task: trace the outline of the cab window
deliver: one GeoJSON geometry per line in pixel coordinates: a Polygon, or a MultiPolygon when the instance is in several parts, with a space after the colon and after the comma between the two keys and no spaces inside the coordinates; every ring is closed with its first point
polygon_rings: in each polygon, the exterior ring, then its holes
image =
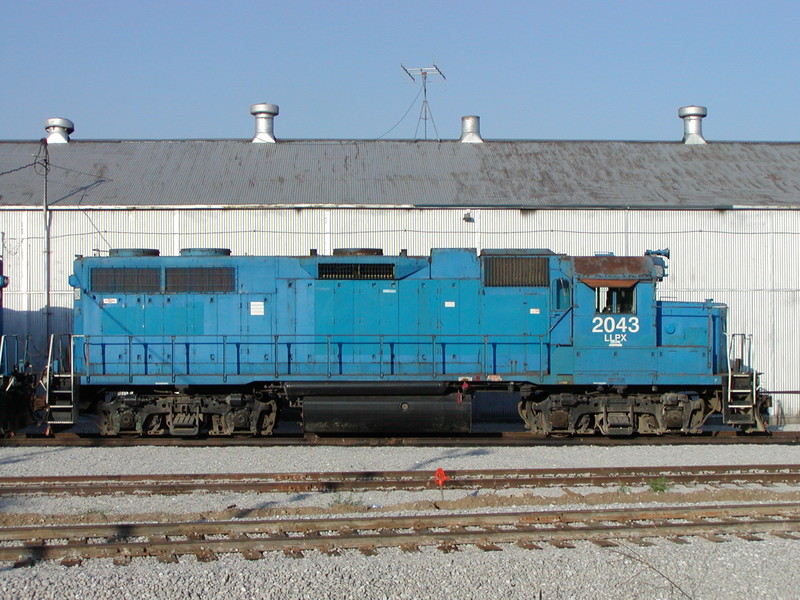
{"type": "Polygon", "coordinates": [[[635,292],[636,286],[630,287],[599,287],[595,288],[596,296],[596,312],[603,314],[613,314],[622,313],[631,314],[635,312],[635,292]]]}

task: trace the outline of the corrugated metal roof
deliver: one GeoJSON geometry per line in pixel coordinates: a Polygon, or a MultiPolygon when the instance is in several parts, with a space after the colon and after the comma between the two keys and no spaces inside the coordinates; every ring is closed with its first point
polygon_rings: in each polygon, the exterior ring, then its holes
{"type": "MultiPolygon", "coordinates": [[[[48,196],[51,207],[100,206],[188,206],[319,205],[554,208],[587,207],[669,209],[751,207],[800,207],[800,143],[714,143],[693,147],[676,142],[517,141],[488,141],[482,144],[463,144],[456,141],[280,141],[276,144],[253,144],[246,140],[193,140],[189,141],[78,141],[49,147],[51,169],[48,179],[48,196]]],[[[32,163],[39,150],[39,142],[0,142],[0,206],[41,206],[43,177],[33,167],[19,168],[32,163]]]]}

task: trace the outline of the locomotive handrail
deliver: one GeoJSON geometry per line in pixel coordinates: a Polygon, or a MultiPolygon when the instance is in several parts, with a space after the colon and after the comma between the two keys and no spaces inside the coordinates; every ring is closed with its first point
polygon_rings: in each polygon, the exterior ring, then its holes
{"type": "Polygon", "coordinates": [[[135,335],[103,336],[101,342],[95,343],[90,336],[72,336],[74,340],[83,339],[83,365],[87,382],[95,374],[111,377],[125,376],[130,384],[140,375],[166,377],[174,384],[180,376],[217,376],[227,383],[230,376],[255,375],[263,376],[271,367],[274,377],[302,375],[334,377],[345,376],[345,365],[357,366],[356,370],[348,375],[357,377],[375,375],[382,379],[388,374],[395,376],[424,376],[425,364],[432,379],[449,374],[480,373],[484,376],[519,373],[538,373],[540,380],[549,371],[548,336],[573,312],[574,306],[569,306],[558,315],[545,333],[516,335],[494,334],[385,334],[307,334],[288,332],[262,336],[252,334],[236,335],[135,335]],[[533,357],[528,353],[535,343],[538,350],[538,363],[532,368],[517,368],[517,359],[510,349],[516,346],[523,362],[533,357]],[[264,344],[272,347],[271,357],[264,353],[265,360],[242,360],[242,347],[246,355],[264,344]],[[344,356],[346,346],[367,348],[372,344],[378,351],[371,356],[344,356]],[[307,362],[295,362],[295,353],[304,347],[312,347],[307,362]],[[483,349],[473,358],[463,356],[463,351],[479,346],[483,349]],[[218,353],[203,357],[202,351],[211,346],[218,346],[218,353]],[[452,362],[448,360],[447,346],[454,346],[458,349],[452,362]],[[257,372],[241,372],[242,362],[246,367],[261,365],[257,372]],[[430,343],[430,356],[420,355],[419,348],[430,343]],[[403,361],[402,349],[416,357],[411,362],[403,361]],[[124,351],[112,357],[111,348],[125,346],[124,351]],[[324,373],[314,370],[322,358],[324,362],[324,373]],[[324,343],[324,358],[313,349],[324,343]],[[182,361],[177,352],[182,345],[186,354],[182,361]],[[498,357],[499,349],[504,349],[508,354],[498,357]],[[141,355],[134,354],[137,347],[143,348],[141,355]],[[229,347],[232,343],[236,349],[232,354],[229,347]],[[281,357],[281,349],[285,349],[285,359],[281,357]],[[338,369],[332,368],[338,359],[338,369]],[[99,347],[99,357],[94,351],[99,347]],[[409,345],[418,349],[408,350],[409,345]]]}
{"type": "Polygon", "coordinates": [[[0,373],[4,375],[8,375],[21,368],[24,369],[27,362],[28,342],[29,336],[25,338],[24,350],[20,351],[21,340],[19,335],[10,334],[0,335],[0,373]]]}
{"type": "Polygon", "coordinates": [[[734,393],[738,392],[741,393],[746,390],[734,390],[734,366],[738,364],[737,373],[752,374],[749,381],[750,387],[747,391],[751,394],[751,402],[755,405],[757,394],[757,380],[758,378],[752,369],[752,334],[737,333],[729,334],[725,332],[728,348],[728,364],[727,383],[726,400],[729,405],[732,403],[734,393]],[[737,339],[738,341],[738,354],[737,351],[737,339]]]}
{"type": "MultiPolygon", "coordinates": [[[[543,361],[543,355],[542,357],[544,342],[544,338],[549,336],[554,330],[565,318],[569,313],[573,312],[574,305],[571,305],[554,321],[546,333],[541,335],[540,344],[540,367],[544,364],[543,361]]],[[[540,378],[543,378],[544,373],[540,368],[540,378]]],[[[549,360],[548,365],[549,367],[549,360]]]]}
{"type": "Polygon", "coordinates": [[[422,376],[427,364],[433,379],[448,374],[480,373],[485,376],[510,371],[498,363],[505,359],[511,364],[533,358],[528,353],[535,345],[538,349],[538,365],[533,370],[512,368],[511,372],[530,373],[538,371],[540,378],[546,371],[545,338],[562,319],[563,315],[545,334],[510,335],[462,334],[447,335],[435,334],[324,334],[279,333],[270,336],[246,335],[160,335],[138,336],[134,335],[102,336],[101,342],[94,342],[92,336],[82,336],[84,355],[83,365],[87,380],[96,373],[108,377],[125,377],[131,384],[137,376],[167,377],[174,384],[179,376],[219,376],[226,382],[231,375],[263,375],[272,369],[276,379],[284,375],[324,375],[313,369],[314,365],[324,366],[326,377],[377,375],[384,379],[388,367],[391,375],[406,376],[422,376]],[[251,358],[259,346],[272,346],[272,356],[264,355],[264,359],[242,360],[243,352],[251,358]],[[300,370],[295,372],[294,354],[299,351],[310,351],[300,370]],[[373,347],[376,351],[346,356],[343,350],[348,346],[362,349],[373,347]],[[509,349],[516,348],[521,358],[497,357],[500,348],[509,349]],[[483,351],[470,358],[463,353],[481,346],[483,351]],[[261,369],[256,372],[242,372],[242,363],[261,369]],[[186,348],[186,357],[182,362],[177,355],[180,345],[186,348]],[[455,346],[454,363],[447,355],[447,346],[455,346]],[[362,366],[351,374],[345,373],[345,365],[362,366]],[[406,349],[406,356],[416,356],[415,361],[402,361],[402,349],[406,349]],[[420,349],[429,343],[430,355],[418,354],[420,349]],[[313,349],[324,347],[324,357],[313,349]],[[286,352],[284,361],[280,355],[284,347],[286,352]],[[333,369],[334,361],[338,361],[338,370],[333,369]],[[386,344],[390,347],[387,361],[386,344]],[[232,354],[230,346],[237,348],[232,354]],[[492,346],[492,356],[487,352],[492,346]]]}
{"type": "Polygon", "coordinates": [[[132,356],[133,356],[132,349],[132,344],[133,336],[129,336],[128,341],[128,354],[129,358],[128,365],[128,374],[129,382],[133,383],[132,356]]]}
{"type": "MultiPolygon", "coordinates": [[[[431,360],[432,376],[434,379],[437,377],[436,368],[436,336],[434,333],[431,337],[431,360]]],[[[445,364],[446,358],[444,354],[444,344],[442,347],[442,359],[443,363],[442,365],[443,375],[446,371],[446,367],[445,364]]]]}
{"type": "Polygon", "coordinates": [[[575,306],[569,306],[559,317],[551,326],[548,330],[548,334],[552,332],[555,328],[566,316],[568,314],[572,312],[575,306]]]}
{"type": "Polygon", "coordinates": [[[733,370],[731,364],[738,360],[740,368],[738,372],[750,372],[752,363],[752,334],[738,333],[734,333],[730,334],[725,331],[725,335],[728,340],[729,371],[733,370]],[[738,351],[736,341],[739,340],[738,351]]]}
{"type": "Polygon", "coordinates": [[[7,371],[6,360],[5,361],[6,347],[7,347],[6,342],[6,335],[2,335],[0,338],[0,370],[4,375],[7,371]]]}

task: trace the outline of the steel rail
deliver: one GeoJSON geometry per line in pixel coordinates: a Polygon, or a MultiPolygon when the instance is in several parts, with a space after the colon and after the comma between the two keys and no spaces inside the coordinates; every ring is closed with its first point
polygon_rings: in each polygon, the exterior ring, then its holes
{"type": "MultiPolygon", "coordinates": [[[[115,475],[26,477],[0,477],[0,495],[41,494],[100,495],[126,493],[172,494],[205,491],[214,492],[293,493],[308,492],[425,490],[439,487],[431,472],[425,471],[369,472],[194,474],[115,475]]],[[[608,468],[477,470],[453,470],[446,473],[449,479],[441,485],[449,489],[494,489],[583,486],[625,486],[648,485],[655,481],[667,482],[672,485],[695,485],[800,483],[800,465],[709,465],[705,466],[690,466],[608,468]]]]}
{"type": "Polygon", "coordinates": [[[161,523],[135,523],[0,527],[0,561],[14,561],[20,565],[47,559],[115,558],[124,561],[136,556],[154,556],[170,559],[179,555],[194,554],[202,559],[213,559],[216,554],[238,552],[249,558],[259,558],[263,552],[280,551],[295,555],[307,550],[338,551],[351,548],[369,552],[381,547],[400,547],[408,549],[434,545],[451,550],[462,544],[472,544],[484,549],[497,549],[496,543],[514,543],[533,549],[537,543],[561,544],[572,541],[588,541],[614,546],[613,540],[640,540],[644,538],[665,538],[680,542],[684,536],[704,536],[717,542],[720,535],[737,535],[755,539],[755,534],[773,534],[800,539],[792,535],[800,530],[800,503],[670,507],[466,514],[441,514],[422,516],[339,518],[307,518],[284,520],[239,520],[161,523]]]}
{"type": "Polygon", "coordinates": [[[342,436],[307,434],[278,434],[266,437],[146,437],[133,436],[113,437],[102,437],[96,434],[79,434],[71,432],[63,432],[52,435],[22,434],[0,439],[0,446],[21,447],[35,446],[99,447],[171,446],[234,447],[315,446],[378,447],[389,446],[430,447],[501,447],[622,446],[760,444],[800,444],[800,431],[786,431],[772,432],[768,435],[758,434],[745,434],[728,430],[689,435],[637,436],[631,437],[576,436],[554,437],[535,436],[526,432],[505,432],[465,435],[456,437],[431,435],[427,436],[382,437],[370,436],[342,436]]]}

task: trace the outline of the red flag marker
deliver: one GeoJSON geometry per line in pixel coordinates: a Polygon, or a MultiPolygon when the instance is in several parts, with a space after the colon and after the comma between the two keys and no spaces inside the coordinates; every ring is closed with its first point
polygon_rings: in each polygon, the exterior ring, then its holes
{"type": "Polygon", "coordinates": [[[434,478],[435,483],[441,488],[444,484],[450,477],[446,475],[444,470],[442,468],[438,468],[435,473],[434,478]]]}

